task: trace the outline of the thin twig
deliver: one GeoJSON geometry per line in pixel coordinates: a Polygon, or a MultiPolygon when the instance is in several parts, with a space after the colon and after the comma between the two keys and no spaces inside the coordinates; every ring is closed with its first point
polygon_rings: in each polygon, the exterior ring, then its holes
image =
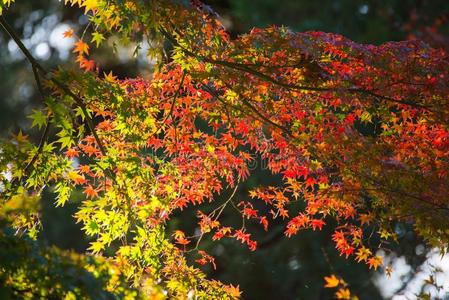
{"type": "MultiPolygon", "coordinates": [[[[295,138],[292,134],[287,128],[283,126],[278,124],[267,117],[265,116],[252,105],[248,99],[239,94],[239,96],[242,101],[242,103],[255,113],[258,117],[258,118],[253,116],[256,120],[260,120],[262,122],[280,129],[287,134],[290,138],[295,138]]],[[[249,114],[245,111],[237,106],[228,103],[220,97],[219,93],[215,90],[203,83],[200,83],[204,90],[205,90],[211,94],[215,98],[226,106],[230,106],[236,109],[245,114],[252,116],[252,114],[249,114]]]]}
{"type": "Polygon", "coordinates": [[[171,118],[173,121],[173,113],[177,98],[179,97],[186,75],[187,72],[185,71],[184,70],[178,87],[176,91],[172,97],[171,98],[172,102],[170,107],[169,112],[163,119],[160,123],[159,129],[153,134],[158,134],[162,128],[162,127],[168,119],[169,118],[171,118]]]}
{"type": "MultiPolygon", "coordinates": [[[[239,186],[237,181],[237,183],[233,190],[231,194],[225,202],[214,210],[207,216],[210,217],[214,217],[215,220],[216,222],[220,216],[227,205],[227,204],[231,202],[232,204],[232,200],[235,195],[237,191],[239,186]],[[217,210],[219,210],[217,215],[215,217],[214,215],[217,210]]],[[[198,239],[194,248],[186,252],[192,252],[190,251],[198,250],[199,245],[203,237],[204,233],[201,233],[198,239]]]]}
{"type": "MultiPolygon", "coordinates": [[[[42,151],[46,141],[47,141],[50,127],[50,121],[48,117],[47,118],[47,119],[44,131],[40,139],[36,153],[34,155],[30,161],[25,167],[24,170],[24,174],[27,174],[28,170],[33,166],[38,157],[42,151]]],[[[35,80],[43,103],[45,100],[45,95],[43,87],[37,70],[35,66],[36,65],[32,65],[32,68],[35,80]]]]}

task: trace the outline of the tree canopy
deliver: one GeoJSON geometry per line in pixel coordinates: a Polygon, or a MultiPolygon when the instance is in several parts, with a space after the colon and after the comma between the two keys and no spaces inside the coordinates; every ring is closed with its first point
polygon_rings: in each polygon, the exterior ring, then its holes
{"type": "MultiPolygon", "coordinates": [[[[61,68],[49,70],[34,57],[4,18],[0,16],[0,24],[30,62],[43,106],[30,115],[30,126],[1,141],[0,159],[2,243],[0,278],[6,294],[30,298],[123,298],[232,299],[241,297],[238,282],[224,283],[207,277],[198,267],[207,264],[216,269],[214,257],[202,248],[201,241],[231,239],[241,242],[251,251],[257,251],[259,241],[249,225],[256,226],[269,234],[272,224],[283,224],[283,234],[288,238],[306,230],[319,231],[328,226],[333,234],[329,236],[341,256],[365,264],[367,268],[392,272],[377,250],[387,251],[397,240],[396,224],[407,223],[429,245],[445,253],[449,242],[448,194],[449,146],[449,63],[447,53],[417,40],[384,43],[378,46],[357,43],[341,35],[316,31],[297,33],[286,27],[274,26],[231,37],[215,12],[198,1],[66,0],[64,4],[80,7],[89,18],[89,24],[83,32],[66,31],[63,36],[76,39],[73,55],[80,69],[61,68]],[[56,194],[55,206],[65,206],[74,193],[82,191],[84,199],[74,215],[91,241],[87,256],[41,246],[36,240],[40,230],[39,199],[47,188],[56,194]],[[111,72],[104,72],[94,50],[101,47],[114,51],[120,44],[134,49],[139,54],[142,41],[150,44],[148,53],[157,63],[151,77],[119,78],[111,72]],[[249,179],[257,163],[282,179],[274,184],[254,187],[243,200],[235,197],[237,189],[249,179]],[[194,209],[197,231],[189,232],[169,220],[188,209],[194,209]],[[32,128],[42,131],[40,139],[34,143],[27,135],[32,128]],[[223,221],[223,213],[239,215],[239,223],[223,221]]],[[[324,277],[326,287],[335,289],[335,298],[355,299],[344,279],[337,274],[324,277]]],[[[6,14],[13,1],[2,0],[0,13],[6,14]]]]}

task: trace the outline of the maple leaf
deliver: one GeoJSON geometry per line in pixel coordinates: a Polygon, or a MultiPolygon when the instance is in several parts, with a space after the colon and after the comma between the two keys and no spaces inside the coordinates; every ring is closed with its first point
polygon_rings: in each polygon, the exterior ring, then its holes
{"type": "Polygon", "coordinates": [[[31,114],[28,118],[32,119],[32,123],[31,127],[38,126],[39,129],[44,126],[47,122],[47,118],[42,111],[33,109],[33,114],[31,114]]]}
{"type": "Polygon", "coordinates": [[[185,233],[184,232],[180,230],[176,230],[173,234],[173,237],[176,239],[184,238],[185,237],[185,233]]]}
{"type": "Polygon", "coordinates": [[[79,155],[79,151],[74,148],[69,148],[65,153],[65,154],[68,158],[73,159],[74,157],[78,157],[79,155]]]}
{"type": "Polygon", "coordinates": [[[13,134],[13,136],[18,143],[19,141],[19,143],[28,141],[28,135],[22,134],[24,133],[20,130],[18,131],[20,132],[16,135],[13,134]]]}
{"type": "Polygon", "coordinates": [[[346,300],[351,299],[351,294],[349,289],[345,288],[340,288],[336,293],[335,295],[337,299],[342,299],[346,300]]]}
{"type": "Polygon", "coordinates": [[[84,194],[89,198],[93,198],[98,197],[98,193],[91,185],[87,185],[84,190],[84,194]]]}
{"type": "Polygon", "coordinates": [[[232,297],[236,298],[240,298],[242,292],[240,291],[239,286],[240,285],[234,286],[231,284],[232,285],[228,285],[224,286],[223,290],[227,293],[232,297]]]}
{"type": "Polygon", "coordinates": [[[93,60],[89,60],[81,56],[79,59],[80,67],[82,69],[86,72],[92,71],[95,67],[95,62],[93,60]]]}
{"type": "Polygon", "coordinates": [[[69,171],[67,174],[68,178],[74,182],[76,184],[83,184],[87,182],[84,176],[79,174],[78,172],[74,171],[69,171]]]}
{"type": "Polygon", "coordinates": [[[214,240],[218,240],[230,234],[232,230],[231,227],[222,227],[221,229],[216,232],[212,238],[214,240]]]}
{"type": "Polygon", "coordinates": [[[90,243],[91,246],[87,249],[91,251],[92,251],[93,254],[97,254],[101,252],[104,248],[105,247],[104,243],[97,241],[95,241],[90,243]]]}
{"type": "Polygon", "coordinates": [[[374,215],[372,213],[369,213],[365,214],[360,214],[359,220],[361,223],[361,225],[368,224],[370,224],[374,218],[374,215]]]}
{"type": "Polygon", "coordinates": [[[254,241],[251,240],[247,242],[248,247],[250,250],[251,251],[255,251],[257,248],[257,243],[258,242],[254,241]]]}
{"type": "Polygon", "coordinates": [[[189,240],[185,238],[185,234],[184,232],[180,230],[176,230],[173,235],[176,241],[176,243],[184,246],[190,243],[190,240],[189,240]]]}
{"type": "Polygon", "coordinates": [[[345,123],[348,125],[353,125],[355,120],[355,116],[353,114],[349,114],[349,116],[348,114],[345,120],[345,123]]]}
{"type": "Polygon", "coordinates": [[[189,244],[190,242],[191,241],[185,238],[178,238],[180,239],[176,239],[176,243],[184,246],[189,244]]]}
{"type": "Polygon", "coordinates": [[[284,176],[287,178],[296,178],[297,172],[293,170],[289,169],[284,172],[284,176]]]}
{"type": "Polygon", "coordinates": [[[90,156],[94,155],[98,153],[98,149],[92,146],[88,145],[84,145],[83,144],[82,149],[88,156],[90,156]]]}
{"type": "Polygon", "coordinates": [[[288,237],[290,237],[298,232],[298,227],[294,226],[288,226],[286,230],[285,229],[284,234],[288,237]]]}
{"type": "Polygon", "coordinates": [[[84,13],[86,14],[90,11],[95,12],[98,6],[98,0],[85,0],[81,3],[83,4],[80,6],[85,8],[85,12],[84,13]]]}
{"type": "Polygon", "coordinates": [[[313,188],[316,183],[316,181],[314,177],[308,177],[305,183],[306,183],[306,187],[311,187],[313,188]]]}
{"type": "Polygon", "coordinates": [[[107,73],[103,73],[104,77],[105,80],[112,83],[116,81],[117,79],[117,77],[113,75],[112,71],[110,71],[110,72],[106,74],[107,73]]]}
{"type": "Polygon", "coordinates": [[[216,270],[216,266],[214,257],[208,254],[204,251],[199,249],[198,254],[201,255],[201,258],[200,258],[195,261],[202,265],[204,265],[208,263],[211,263],[213,266],[214,270],[216,270]]]}
{"type": "Polygon", "coordinates": [[[319,219],[314,219],[312,220],[311,221],[312,229],[315,230],[318,228],[320,230],[322,230],[322,227],[326,224],[323,220],[319,219]]]}
{"type": "Polygon", "coordinates": [[[73,37],[74,33],[74,30],[71,28],[70,28],[64,32],[63,35],[64,38],[69,38],[73,37]]]}
{"type": "Polygon", "coordinates": [[[89,48],[88,44],[83,41],[80,39],[75,43],[75,47],[74,48],[73,53],[78,53],[81,57],[83,54],[88,55],[89,53],[89,48]]]}
{"type": "Polygon", "coordinates": [[[391,237],[395,239],[396,237],[395,233],[393,233],[388,230],[385,229],[381,229],[377,232],[380,234],[380,238],[383,239],[387,240],[391,237]]]}
{"type": "Polygon", "coordinates": [[[359,248],[356,254],[356,258],[358,262],[363,261],[367,261],[368,258],[372,253],[369,249],[362,246],[363,247],[359,248]]]}
{"type": "Polygon", "coordinates": [[[97,49],[99,46],[105,38],[104,35],[98,32],[94,32],[93,34],[92,32],[92,37],[91,42],[95,42],[97,49]]]}
{"type": "Polygon", "coordinates": [[[342,254],[344,254],[347,259],[349,256],[349,255],[353,254],[354,250],[354,247],[350,246],[347,246],[346,248],[342,250],[342,254]]]}
{"type": "Polygon", "coordinates": [[[368,258],[367,264],[368,264],[370,269],[373,268],[376,270],[377,270],[378,266],[382,265],[383,264],[383,260],[382,257],[378,256],[374,256],[369,259],[368,258]]]}
{"type": "Polygon", "coordinates": [[[237,240],[242,242],[243,243],[248,242],[250,237],[250,234],[247,234],[241,229],[235,231],[234,236],[237,240]]]}
{"type": "Polygon", "coordinates": [[[269,230],[268,229],[268,221],[266,217],[264,217],[266,216],[260,217],[259,221],[261,225],[262,224],[265,231],[269,230]]]}
{"type": "Polygon", "coordinates": [[[83,173],[89,173],[90,171],[90,166],[88,165],[80,165],[79,168],[80,172],[83,173]]]}
{"type": "Polygon", "coordinates": [[[325,276],[324,278],[325,282],[325,286],[323,287],[329,288],[333,288],[337,287],[340,283],[340,279],[338,278],[333,274],[330,276],[325,276]]]}
{"type": "Polygon", "coordinates": [[[257,210],[255,210],[251,208],[248,207],[243,209],[243,214],[246,218],[250,219],[251,218],[255,218],[259,215],[257,215],[257,210]]]}

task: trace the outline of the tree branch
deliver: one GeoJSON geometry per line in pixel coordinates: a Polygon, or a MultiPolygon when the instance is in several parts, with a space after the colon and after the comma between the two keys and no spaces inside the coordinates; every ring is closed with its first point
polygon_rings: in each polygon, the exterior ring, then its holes
{"type": "MultiPolygon", "coordinates": [[[[94,137],[99,147],[102,154],[106,157],[106,151],[103,145],[96,132],[94,124],[88,113],[86,106],[81,98],[75,94],[64,84],[55,78],[52,77],[48,79],[56,84],[60,88],[68,95],[74,99],[77,104],[81,109],[86,118],[86,122],[90,131],[94,137]]],[[[13,28],[9,25],[4,17],[0,15],[0,24],[7,33],[14,41],[31,64],[34,72],[37,71],[41,72],[43,75],[48,76],[49,72],[38,62],[28,50],[21,40],[15,32],[13,28]]]]}
{"type": "Polygon", "coordinates": [[[431,111],[431,107],[402,99],[400,100],[390,97],[378,94],[371,90],[367,90],[359,87],[353,88],[331,88],[299,85],[282,82],[275,79],[268,75],[249,67],[249,65],[226,61],[211,59],[211,58],[199,55],[181,46],[173,36],[167,32],[164,28],[160,27],[160,31],[164,37],[190,57],[193,57],[201,61],[209,63],[244,72],[253,75],[271,83],[290,90],[303,91],[326,92],[346,92],[371,96],[386,101],[410,106],[431,111]]]}
{"type": "MultiPolygon", "coordinates": [[[[40,139],[38,146],[38,148],[36,152],[30,161],[25,167],[24,170],[24,174],[27,174],[28,170],[33,166],[38,157],[41,153],[45,144],[46,140],[47,142],[50,127],[50,123],[48,118],[47,116],[47,120],[44,131],[40,139]]],[[[45,95],[43,87],[41,83],[39,75],[35,65],[32,64],[32,68],[35,80],[43,103],[45,99],[45,95]]]]}
{"type": "MultiPolygon", "coordinates": [[[[251,104],[248,99],[245,98],[240,95],[238,96],[242,99],[242,103],[255,113],[258,117],[253,116],[255,115],[249,114],[249,115],[253,117],[253,118],[262,122],[280,129],[287,134],[290,138],[295,138],[292,134],[288,129],[283,126],[276,123],[267,117],[266,117],[253,106],[251,104]]],[[[211,94],[213,97],[226,106],[230,106],[235,109],[245,114],[249,113],[237,106],[228,103],[221,98],[218,92],[210,87],[203,83],[200,83],[204,90],[211,94]]]]}

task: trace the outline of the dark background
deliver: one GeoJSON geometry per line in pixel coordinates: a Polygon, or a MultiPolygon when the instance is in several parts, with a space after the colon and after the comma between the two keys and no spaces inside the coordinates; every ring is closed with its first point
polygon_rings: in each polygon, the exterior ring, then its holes
{"type": "MultiPolygon", "coordinates": [[[[225,240],[213,243],[207,235],[201,247],[216,257],[218,269],[213,271],[209,266],[203,268],[212,277],[228,283],[239,284],[244,293],[243,299],[332,299],[332,291],[323,288],[323,276],[333,273],[341,274],[350,285],[352,291],[362,299],[382,299],[378,289],[373,283],[373,273],[364,265],[339,257],[330,238],[332,225],[322,232],[304,231],[291,238],[283,237],[285,223],[279,222],[270,225],[269,233],[265,233],[257,224],[249,224],[249,228],[259,241],[259,249],[252,253],[243,245],[233,240],[225,240]]],[[[255,27],[264,27],[274,24],[288,26],[296,31],[319,30],[342,34],[358,42],[376,44],[413,38],[423,39],[435,47],[449,48],[448,30],[449,0],[392,0],[388,1],[328,0],[315,1],[307,0],[237,0],[219,1],[204,1],[219,13],[224,23],[234,37],[255,27]]],[[[86,21],[78,9],[65,7],[57,0],[18,0],[6,14],[9,23],[13,25],[32,51],[36,51],[39,44],[47,44],[49,52],[40,59],[48,69],[60,65],[72,67],[73,57],[69,56],[56,45],[49,42],[50,32],[63,23],[74,27],[78,32],[82,31],[86,21]]],[[[16,50],[4,33],[0,29],[0,132],[2,138],[8,139],[11,133],[27,127],[29,120],[25,117],[34,108],[38,108],[39,104],[30,66],[16,50]]],[[[65,249],[85,250],[87,242],[72,217],[82,196],[77,194],[64,209],[54,208],[52,191],[48,188],[42,201],[44,231],[39,238],[46,243],[53,244],[65,249]]],[[[121,78],[151,73],[151,65],[143,59],[124,59],[101,48],[98,55],[104,70],[111,70],[121,78]]],[[[400,245],[392,245],[396,257],[404,256],[413,271],[403,279],[404,283],[413,278],[413,273],[425,259],[425,252],[414,251],[422,242],[414,236],[408,223],[398,228],[400,245]]],[[[280,179],[259,167],[239,190],[236,199],[246,200],[248,189],[263,184],[276,184],[280,179]]],[[[171,228],[181,226],[185,231],[194,234],[196,227],[195,209],[191,209],[178,214],[170,223],[171,228]]],[[[228,224],[239,224],[241,218],[226,209],[223,218],[228,224]]],[[[37,141],[38,132],[26,132],[37,141]]],[[[216,202],[226,199],[226,192],[223,197],[217,197],[216,202]]],[[[205,205],[201,209],[206,212],[210,207],[205,205]]]]}

